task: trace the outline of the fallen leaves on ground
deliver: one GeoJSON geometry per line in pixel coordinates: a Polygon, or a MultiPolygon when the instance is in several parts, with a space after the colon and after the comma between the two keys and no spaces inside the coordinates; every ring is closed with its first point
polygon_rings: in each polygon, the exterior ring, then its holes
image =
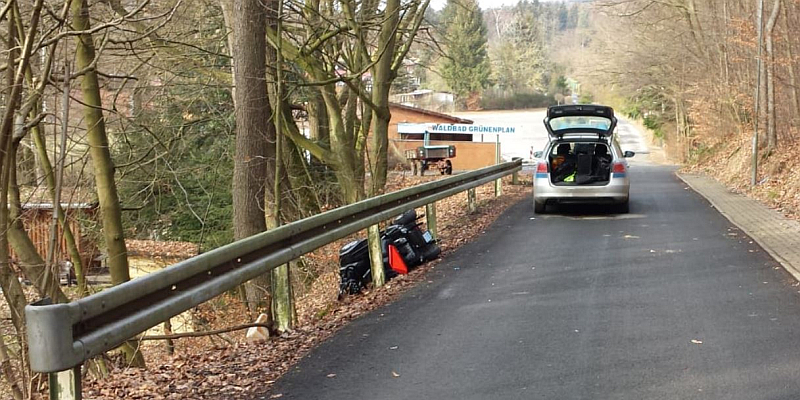
{"type": "Polygon", "coordinates": [[[156,258],[178,258],[185,259],[199,254],[199,245],[189,242],[167,241],[142,240],[130,239],[126,239],[125,242],[128,253],[132,256],[142,256],[156,258]]]}
{"type": "Polygon", "coordinates": [[[698,159],[696,165],[684,169],[690,172],[701,172],[721,182],[733,192],[753,198],[788,217],[796,220],[800,219],[800,163],[796,156],[800,151],[800,142],[783,141],[779,151],[775,151],[768,157],[762,156],[759,162],[759,182],[755,187],[751,186],[751,152],[741,150],[750,148],[750,138],[739,135],[725,135],[716,142],[709,143],[708,148],[714,150],[706,152],[707,156],[698,159]]]}

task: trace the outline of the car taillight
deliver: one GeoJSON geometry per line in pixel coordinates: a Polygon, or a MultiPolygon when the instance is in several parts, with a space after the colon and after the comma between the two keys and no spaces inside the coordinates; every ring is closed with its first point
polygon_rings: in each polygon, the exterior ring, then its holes
{"type": "Polygon", "coordinates": [[[626,168],[624,164],[625,163],[614,163],[612,172],[615,173],[626,173],[626,168]]]}
{"type": "Polygon", "coordinates": [[[536,174],[537,173],[548,173],[547,163],[543,162],[538,163],[536,174]]]}

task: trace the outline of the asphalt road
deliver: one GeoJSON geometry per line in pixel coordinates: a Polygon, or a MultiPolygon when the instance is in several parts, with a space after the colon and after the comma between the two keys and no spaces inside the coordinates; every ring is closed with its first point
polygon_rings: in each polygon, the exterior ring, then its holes
{"type": "Polygon", "coordinates": [[[533,215],[530,200],[510,208],[482,237],[452,254],[429,275],[430,282],[417,287],[395,303],[364,316],[319,347],[276,384],[272,395],[281,394],[283,399],[785,399],[800,399],[800,295],[794,281],[771,258],[675,177],[669,167],[635,164],[631,170],[632,184],[631,214],[611,215],[604,208],[585,206],[560,207],[545,216],[533,215]]]}

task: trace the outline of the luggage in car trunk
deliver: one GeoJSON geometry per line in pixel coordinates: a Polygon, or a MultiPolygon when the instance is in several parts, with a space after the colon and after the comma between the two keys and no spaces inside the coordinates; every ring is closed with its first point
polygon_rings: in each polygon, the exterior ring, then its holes
{"type": "Polygon", "coordinates": [[[592,181],[592,164],[593,156],[589,154],[578,154],[577,159],[576,175],[575,182],[579,185],[588,183],[592,181]]]}
{"type": "MultiPolygon", "coordinates": [[[[561,155],[563,159],[551,173],[551,179],[554,184],[561,186],[584,185],[592,185],[597,186],[607,184],[610,176],[610,162],[611,158],[608,151],[608,146],[604,143],[585,143],[582,142],[574,144],[574,154],[570,153],[561,155]]],[[[550,156],[551,164],[555,157],[550,156]]]]}

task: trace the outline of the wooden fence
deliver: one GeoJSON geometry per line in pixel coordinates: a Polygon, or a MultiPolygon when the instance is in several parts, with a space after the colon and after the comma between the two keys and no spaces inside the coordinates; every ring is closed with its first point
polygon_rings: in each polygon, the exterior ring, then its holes
{"type": "MultiPolygon", "coordinates": [[[[76,239],[76,243],[83,265],[91,267],[101,264],[98,259],[100,254],[94,238],[83,234],[83,226],[94,223],[97,212],[97,205],[87,204],[68,205],[64,204],[63,206],[67,219],[67,223],[76,239]]],[[[38,252],[44,259],[47,255],[50,247],[51,231],[53,220],[52,204],[27,204],[23,206],[23,211],[21,216],[24,227],[38,252]]],[[[56,251],[55,256],[57,261],[62,261],[70,258],[62,227],[58,226],[56,234],[56,251]]],[[[11,259],[16,260],[17,256],[11,248],[11,259]]]]}

